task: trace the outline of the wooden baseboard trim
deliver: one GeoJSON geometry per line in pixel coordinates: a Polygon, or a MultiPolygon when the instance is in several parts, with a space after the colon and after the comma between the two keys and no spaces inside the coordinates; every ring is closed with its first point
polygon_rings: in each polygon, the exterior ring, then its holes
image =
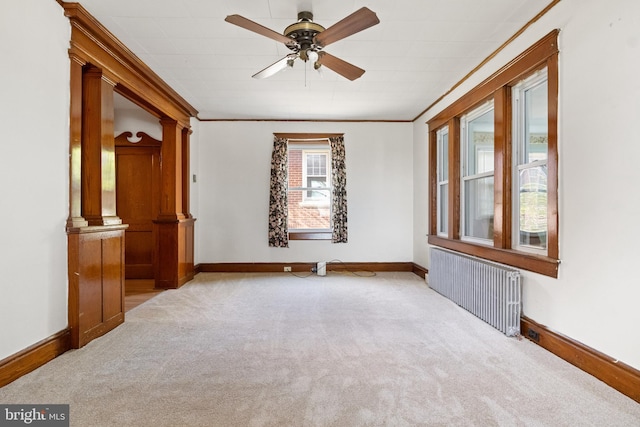
{"type": "Polygon", "coordinates": [[[425,278],[425,275],[427,275],[429,270],[417,264],[413,263],[412,264],[412,272],[423,279],[425,278]]]}
{"type": "Polygon", "coordinates": [[[70,329],[67,328],[19,352],[0,361],[0,388],[29,373],[53,359],[71,349],[71,336],[70,329]]]}
{"type": "Polygon", "coordinates": [[[559,357],[597,378],[640,404],[640,371],[635,369],[577,341],[553,331],[522,315],[521,320],[521,334],[525,337],[559,357]]]}
{"type": "MultiPolygon", "coordinates": [[[[284,272],[284,267],[291,267],[291,272],[311,272],[312,268],[316,267],[316,263],[293,262],[291,263],[202,263],[197,265],[197,272],[284,272]]],[[[387,271],[414,271],[414,264],[410,262],[327,262],[327,271],[372,271],[376,272],[387,271]]]]}

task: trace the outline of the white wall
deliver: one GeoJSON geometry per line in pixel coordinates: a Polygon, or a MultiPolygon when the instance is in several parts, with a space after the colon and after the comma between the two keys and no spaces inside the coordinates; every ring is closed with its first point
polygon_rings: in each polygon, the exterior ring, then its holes
{"type": "Polygon", "coordinates": [[[68,215],[69,95],[69,60],[67,52],[70,36],[69,20],[63,16],[63,9],[54,1],[22,0],[4,4],[0,19],[0,56],[4,65],[0,67],[0,79],[3,83],[0,108],[3,126],[2,154],[0,158],[0,184],[2,191],[0,258],[0,360],[66,328],[67,324],[67,259],[65,222],[68,215]]]}
{"type": "Polygon", "coordinates": [[[157,140],[162,140],[162,126],[158,118],[117,93],[113,94],[115,99],[114,108],[114,136],[118,136],[127,131],[133,133],[132,141],[137,141],[136,132],[143,132],[157,140]]]}
{"type": "MultiPolygon", "coordinates": [[[[640,197],[636,187],[640,146],[637,129],[640,107],[640,3],[634,0],[563,0],[468,81],[419,119],[415,125],[414,152],[424,152],[426,144],[422,124],[507,62],[555,28],[560,28],[559,85],[559,180],[560,256],[562,260],[558,280],[524,271],[524,314],[536,321],[640,370],[640,343],[637,328],[640,323],[640,280],[637,268],[640,237],[640,197]]],[[[414,215],[419,226],[414,232],[414,251],[417,263],[424,262],[425,245],[421,219],[427,215],[424,205],[417,203],[414,215]]],[[[416,168],[427,170],[427,158],[416,159],[416,168]]]]}
{"type": "Polygon", "coordinates": [[[203,122],[199,124],[198,177],[197,189],[199,210],[196,225],[198,263],[248,262],[313,262],[337,259],[347,262],[409,262],[413,260],[412,235],[413,224],[412,127],[411,123],[312,123],[278,122],[203,122]],[[323,241],[291,241],[288,248],[272,248],[268,246],[267,232],[270,165],[274,132],[311,132],[344,133],[346,152],[349,243],[335,244],[323,241]]]}

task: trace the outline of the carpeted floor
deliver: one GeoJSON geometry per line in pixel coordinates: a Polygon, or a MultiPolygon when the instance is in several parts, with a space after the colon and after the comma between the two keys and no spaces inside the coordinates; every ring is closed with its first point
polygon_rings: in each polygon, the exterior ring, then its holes
{"type": "Polygon", "coordinates": [[[70,403],[72,426],[563,426],[640,426],[640,405],[525,339],[509,338],[428,288],[424,281],[411,273],[378,273],[374,278],[332,273],[327,276],[301,278],[286,274],[202,273],[181,289],[164,292],[127,313],[125,324],[79,350],[70,351],[32,373],[0,389],[1,403],[70,403]]]}

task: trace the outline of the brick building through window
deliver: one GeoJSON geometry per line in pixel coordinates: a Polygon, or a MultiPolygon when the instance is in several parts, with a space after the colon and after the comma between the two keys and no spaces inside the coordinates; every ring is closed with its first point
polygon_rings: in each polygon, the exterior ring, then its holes
{"type": "Polygon", "coordinates": [[[328,140],[319,140],[312,143],[307,141],[303,144],[296,144],[294,140],[289,142],[288,153],[288,230],[323,231],[331,229],[331,158],[328,140]]]}

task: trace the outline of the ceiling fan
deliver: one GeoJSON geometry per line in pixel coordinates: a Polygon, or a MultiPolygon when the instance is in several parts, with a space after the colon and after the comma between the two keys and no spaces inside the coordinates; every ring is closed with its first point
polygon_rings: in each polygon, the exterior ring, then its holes
{"type": "Polygon", "coordinates": [[[355,80],[364,74],[364,70],[332,55],[322,50],[328,45],[375,25],[380,22],[376,14],[367,8],[363,7],[345,18],[326,29],[313,21],[313,14],[307,11],[299,12],[297,22],[287,27],[281,34],[239,15],[230,15],[226,17],[225,21],[283,43],[293,52],[252,76],[259,79],[269,77],[288,67],[293,67],[294,60],[299,58],[305,62],[310,60],[316,70],[323,66],[328,68],[350,80],[355,80]]]}

